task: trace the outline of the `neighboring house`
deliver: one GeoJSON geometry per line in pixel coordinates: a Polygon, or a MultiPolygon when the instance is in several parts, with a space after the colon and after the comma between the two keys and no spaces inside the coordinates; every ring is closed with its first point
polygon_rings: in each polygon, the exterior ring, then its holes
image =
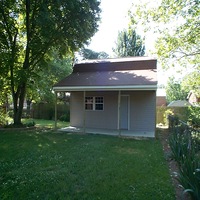
{"type": "Polygon", "coordinates": [[[86,61],[74,65],[72,74],[68,76],[55,85],[53,88],[56,93],[63,91],[71,93],[70,98],[70,125],[73,127],[83,128],[84,131],[90,128],[102,130],[111,130],[116,131],[121,135],[155,137],[156,109],[157,69],[156,68],[157,60],[146,57],[130,57],[128,58],[97,60],[86,61]]]}
{"type": "Polygon", "coordinates": [[[156,106],[159,107],[166,107],[167,106],[166,97],[167,96],[157,96],[156,99],[156,106]]]}
{"type": "Polygon", "coordinates": [[[188,102],[193,105],[200,104],[200,88],[199,90],[195,92],[196,91],[190,91],[187,97],[188,102]]]}
{"type": "Polygon", "coordinates": [[[187,107],[192,105],[187,101],[185,100],[177,100],[175,101],[171,101],[173,102],[169,103],[167,107],[187,107]]]}

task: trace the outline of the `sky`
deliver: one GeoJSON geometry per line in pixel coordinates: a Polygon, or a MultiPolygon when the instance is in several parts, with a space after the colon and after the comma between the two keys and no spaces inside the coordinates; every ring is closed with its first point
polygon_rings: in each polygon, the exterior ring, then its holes
{"type": "MultiPolygon", "coordinates": [[[[98,30],[94,36],[92,37],[90,45],[87,47],[90,49],[98,52],[103,51],[107,53],[111,56],[112,58],[113,54],[112,48],[115,47],[115,41],[117,40],[118,32],[128,28],[129,21],[128,12],[131,8],[132,4],[135,0],[101,0],[101,10],[102,8],[101,17],[101,23],[100,21],[98,30]]],[[[141,30],[136,30],[138,35],[139,33],[142,37],[145,36],[145,42],[146,52],[149,56],[150,55],[149,51],[153,50],[154,46],[155,37],[152,37],[152,35],[149,31],[147,35],[143,32],[141,32],[142,28],[141,30]]],[[[148,2],[150,1],[148,0],[140,0],[144,3],[144,2],[148,2]]],[[[149,2],[154,6],[154,1],[149,2]]]]}
{"type": "Polygon", "coordinates": [[[99,26],[99,30],[93,37],[91,41],[91,43],[88,47],[93,50],[98,52],[103,51],[104,51],[110,55],[112,55],[112,48],[114,47],[116,39],[117,39],[118,32],[128,27],[129,20],[128,15],[128,11],[130,8],[132,4],[133,0],[101,0],[101,10],[102,8],[101,17],[101,22],[99,26]]]}

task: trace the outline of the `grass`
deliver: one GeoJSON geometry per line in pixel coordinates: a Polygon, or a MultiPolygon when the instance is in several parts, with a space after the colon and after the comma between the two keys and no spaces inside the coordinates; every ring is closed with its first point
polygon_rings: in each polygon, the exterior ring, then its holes
{"type": "MultiPolygon", "coordinates": [[[[28,124],[27,123],[35,122],[35,126],[38,128],[54,128],[55,126],[55,121],[53,120],[36,119],[35,119],[22,119],[22,123],[28,124]]],[[[57,128],[61,128],[69,126],[69,122],[57,121],[57,128]]]]}
{"type": "Polygon", "coordinates": [[[128,200],[132,199],[137,200],[155,200],[175,200],[174,191],[166,162],[164,158],[161,143],[157,140],[141,140],[125,139],[111,136],[93,135],[76,135],[64,133],[59,133],[49,130],[38,130],[34,131],[0,131],[0,199],[49,199],[82,200],[128,200]]]}

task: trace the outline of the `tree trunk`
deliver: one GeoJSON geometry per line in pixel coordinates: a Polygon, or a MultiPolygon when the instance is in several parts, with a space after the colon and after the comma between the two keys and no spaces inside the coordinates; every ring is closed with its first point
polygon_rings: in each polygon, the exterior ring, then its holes
{"type": "Polygon", "coordinates": [[[30,52],[30,0],[26,0],[26,38],[26,45],[25,56],[23,65],[23,69],[24,73],[22,76],[22,78],[20,83],[18,86],[17,92],[13,95],[14,107],[14,125],[20,125],[22,124],[21,120],[23,111],[23,108],[26,92],[27,78],[26,73],[28,70],[30,66],[29,60],[30,52]]]}
{"type": "Polygon", "coordinates": [[[26,91],[26,85],[27,84],[23,83],[19,86],[18,91],[20,93],[15,93],[13,98],[14,106],[14,125],[22,125],[21,118],[22,120],[23,108],[24,102],[26,91]]]}

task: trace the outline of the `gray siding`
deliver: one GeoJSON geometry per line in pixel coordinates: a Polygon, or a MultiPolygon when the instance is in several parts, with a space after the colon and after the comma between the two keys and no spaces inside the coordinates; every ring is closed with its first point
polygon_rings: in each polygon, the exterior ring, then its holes
{"type": "Polygon", "coordinates": [[[72,92],[70,96],[70,125],[73,126],[82,127],[83,125],[83,105],[84,107],[83,102],[83,92],[72,92]]]}
{"type": "Polygon", "coordinates": [[[144,132],[155,132],[155,124],[156,104],[156,93],[151,91],[145,91],[143,92],[133,92],[130,97],[131,104],[130,109],[130,129],[135,131],[144,132]]]}
{"type": "MultiPolygon", "coordinates": [[[[153,137],[155,133],[155,129],[156,103],[156,91],[124,91],[120,94],[125,95],[129,95],[129,110],[130,108],[129,115],[129,130],[134,132],[141,133],[142,136],[148,136],[153,137]]],[[[85,110],[85,124],[87,128],[94,128],[113,129],[117,129],[118,123],[118,91],[108,92],[86,92],[86,96],[104,96],[104,111],[91,111],[85,110]]],[[[71,126],[82,127],[83,125],[84,111],[83,92],[71,92],[70,112],[71,111],[70,121],[71,126]]]]}
{"type": "MultiPolygon", "coordinates": [[[[93,128],[115,129],[117,129],[117,120],[118,113],[117,108],[118,104],[118,92],[86,92],[86,96],[103,96],[104,98],[104,110],[102,111],[94,111],[86,110],[85,113],[85,123],[86,127],[93,128]]],[[[70,118],[70,122],[71,126],[73,126],[82,127],[83,125],[84,111],[83,92],[72,92],[71,94],[70,107],[70,114],[71,112],[70,118]]]]}

